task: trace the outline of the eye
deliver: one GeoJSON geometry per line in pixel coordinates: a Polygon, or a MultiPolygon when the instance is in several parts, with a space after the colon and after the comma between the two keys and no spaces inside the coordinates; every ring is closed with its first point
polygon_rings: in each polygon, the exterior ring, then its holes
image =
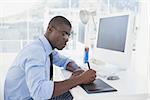
{"type": "Polygon", "coordinates": [[[67,34],[64,32],[63,31],[62,36],[65,36],[67,34]]]}
{"type": "Polygon", "coordinates": [[[66,35],[70,36],[70,33],[66,32],[66,35]]]}

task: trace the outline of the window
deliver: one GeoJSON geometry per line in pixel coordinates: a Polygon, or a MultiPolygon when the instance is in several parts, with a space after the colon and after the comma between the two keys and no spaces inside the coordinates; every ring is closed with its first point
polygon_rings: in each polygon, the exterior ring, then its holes
{"type": "Polygon", "coordinates": [[[0,1],[0,52],[17,52],[24,46],[31,41],[32,41],[38,37],[39,35],[43,34],[47,26],[47,24],[52,17],[56,15],[62,15],[68,18],[71,22],[73,27],[72,31],[72,35],[69,42],[67,47],[64,49],[74,49],[76,48],[76,44],[78,31],[78,25],[80,20],[79,15],[79,11],[82,9],[91,10],[96,10],[96,16],[100,15],[97,13],[104,14],[112,13],[116,12],[127,11],[137,12],[138,10],[138,0],[90,0],[86,1],[82,0],[52,0],[34,0],[26,1],[20,0],[22,1],[16,0],[11,0],[7,2],[3,1],[0,1]],[[12,45],[14,46],[9,46],[12,45]]]}

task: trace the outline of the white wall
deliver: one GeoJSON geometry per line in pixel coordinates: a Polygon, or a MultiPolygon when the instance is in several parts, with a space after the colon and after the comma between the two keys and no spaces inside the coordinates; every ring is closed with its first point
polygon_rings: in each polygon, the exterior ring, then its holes
{"type": "MultiPolygon", "coordinates": [[[[149,55],[148,53],[149,57],[149,61],[148,65],[149,63],[148,68],[148,89],[149,97],[148,95],[149,100],[150,100],[150,6],[148,6],[148,16],[149,20],[148,18],[148,23],[149,31],[148,29],[149,37],[149,55]]],[[[149,4],[150,2],[149,0],[147,4],[149,4]]]]}
{"type": "Polygon", "coordinates": [[[138,17],[139,15],[139,26],[137,34],[136,49],[136,59],[135,57],[136,61],[135,62],[136,70],[138,73],[144,76],[147,76],[148,61],[149,45],[149,40],[148,25],[148,6],[146,2],[142,2],[140,11],[138,17]]]}
{"type": "Polygon", "coordinates": [[[145,80],[145,86],[146,84],[148,88],[148,83],[149,81],[148,82],[149,74],[148,76],[149,72],[149,66],[150,58],[149,60],[150,53],[149,55],[150,49],[150,43],[149,36],[150,38],[149,32],[149,28],[148,21],[149,23],[148,17],[149,19],[148,14],[148,10],[149,8],[150,9],[149,7],[148,9],[148,4],[149,0],[145,0],[141,1],[140,7],[140,11],[138,17],[138,22],[139,26],[137,34],[136,46],[135,57],[135,67],[134,65],[135,72],[139,73],[137,74],[143,77],[143,80],[145,80]]]}

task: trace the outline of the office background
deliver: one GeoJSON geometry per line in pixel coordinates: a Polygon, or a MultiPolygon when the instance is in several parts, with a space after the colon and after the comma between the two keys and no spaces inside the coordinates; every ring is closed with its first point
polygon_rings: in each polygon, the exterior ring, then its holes
{"type": "MultiPolygon", "coordinates": [[[[80,29],[81,25],[80,15],[79,14],[81,10],[85,10],[89,12],[88,14],[89,18],[88,22],[85,25],[86,30],[86,34],[96,34],[97,29],[95,24],[98,24],[96,19],[100,16],[110,15],[110,14],[126,12],[132,13],[134,16],[133,20],[134,24],[133,33],[133,44],[132,48],[134,53],[133,60],[133,65],[136,72],[143,77],[150,83],[150,73],[149,75],[150,69],[150,37],[149,33],[150,27],[149,22],[150,14],[149,7],[148,3],[150,3],[148,0],[60,0],[22,0],[0,0],[0,91],[0,100],[2,96],[3,85],[6,73],[12,62],[17,53],[27,44],[35,39],[40,35],[44,33],[48,23],[51,18],[56,15],[62,15],[66,17],[71,21],[73,28],[71,33],[72,33],[70,40],[65,50],[72,50],[77,49],[77,45],[79,32],[84,30],[80,29]]],[[[148,91],[150,94],[150,86],[148,86],[148,91]]]]}

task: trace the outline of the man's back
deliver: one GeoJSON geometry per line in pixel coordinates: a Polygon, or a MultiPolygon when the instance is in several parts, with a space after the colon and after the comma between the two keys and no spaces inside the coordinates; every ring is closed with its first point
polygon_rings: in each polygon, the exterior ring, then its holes
{"type": "Polygon", "coordinates": [[[35,53],[36,49],[37,49],[41,48],[42,49],[38,44],[39,44],[39,41],[35,41],[29,45],[22,50],[20,52],[17,56],[12,65],[10,69],[8,70],[5,82],[4,95],[5,100],[16,100],[20,99],[18,100],[29,99],[30,97],[30,95],[26,81],[25,72],[26,71],[27,71],[25,67],[26,62],[30,56],[32,56],[34,50],[35,53]]]}

